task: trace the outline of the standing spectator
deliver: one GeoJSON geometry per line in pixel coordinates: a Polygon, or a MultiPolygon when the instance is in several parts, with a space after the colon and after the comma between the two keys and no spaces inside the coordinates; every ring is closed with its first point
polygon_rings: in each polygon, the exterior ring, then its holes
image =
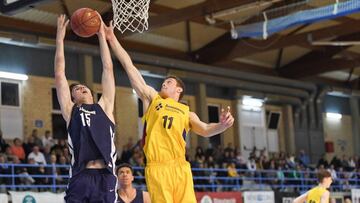
{"type": "Polygon", "coordinates": [[[308,155],[306,154],[304,150],[300,150],[300,151],[298,159],[302,165],[304,165],[306,168],[310,163],[310,159],[308,155]]]}
{"type": "Polygon", "coordinates": [[[17,157],[23,162],[25,162],[26,154],[25,156],[25,151],[22,144],[21,140],[19,138],[15,138],[13,141],[14,145],[13,144],[10,148],[12,152],[13,155],[17,157]]]}
{"type": "Polygon", "coordinates": [[[40,164],[44,164],[45,166],[47,162],[46,161],[44,154],[41,152],[40,151],[39,146],[35,145],[33,148],[33,151],[28,155],[28,159],[34,159],[35,163],[40,164]]]}
{"type": "Polygon", "coordinates": [[[9,146],[6,142],[3,137],[3,134],[1,130],[0,131],[0,153],[4,153],[7,146],[9,146]]]}
{"type": "Polygon", "coordinates": [[[50,148],[54,146],[56,143],[52,136],[50,131],[48,130],[46,130],[45,133],[44,137],[42,139],[42,146],[44,147],[49,146],[50,148]]]}

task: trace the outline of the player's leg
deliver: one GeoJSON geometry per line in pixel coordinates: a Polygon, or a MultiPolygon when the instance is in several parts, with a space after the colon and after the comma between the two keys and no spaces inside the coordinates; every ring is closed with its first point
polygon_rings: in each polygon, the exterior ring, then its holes
{"type": "Polygon", "coordinates": [[[184,203],[182,202],[191,203],[197,203],[194,190],[193,178],[190,165],[189,163],[184,163],[174,168],[175,171],[174,176],[176,181],[175,183],[174,202],[177,203],[184,203]]]}
{"type": "Polygon", "coordinates": [[[172,203],[174,202],[173,195],[173,175],[171,171],[171,168],[166,166],[147,166],[145,169],[145,173],[147,188],[149,192],[151,198],[151,202],[154,203],[172,203]]]}
{"type": "Polygon", "coordinates": [[[114,203],[117,198],[117,193],[116,189],[117,185],[117,177],[106,169],[94,169],[95,174],[92,175],[90,185],[91,183],[92,190],[89,201],[89,203],[114,203]]]}
{"type": "Polygon", "coordinates": [[[89,198],[89,177],[86,175],[88,174],[81,173],[74,177],[73,177],[69,180],[69,184],[65,193],[65,197],[64,198],[66,203],[80,203],[87,202],[89,198]]]}

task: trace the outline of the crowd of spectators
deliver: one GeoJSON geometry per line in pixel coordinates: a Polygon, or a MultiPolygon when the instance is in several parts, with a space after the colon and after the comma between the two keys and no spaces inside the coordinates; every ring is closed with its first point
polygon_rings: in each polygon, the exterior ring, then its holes
{"type": "MultiPolygon", "coordinates": [[[[267,153],[265,149],[244,149],[247,153],[246,157],[242,154],[240,149],[230,143],[224,148],[220,146],[205,149],[197,147],[193,156],[187,154],[186,158],[190,163],[193,169],[195,187],[196,191],[219,190],[225,191],[234,189],[234,184],[238,190],[246,183],[250,185],[259,184],[267,185],[277,190],[305,190],[302,185],[312,185],[316,184],[316,171],[320,169],[326,169],[330,171],[334,180],[332,190],[342,191],[346,191],[351,189],[353,185],[360,185],[360,159],[356,156],[349,157],[344,155],[339,159],[336,155],[329,161],[324,157],[320,158],[316,164],[312,164],[308,155],[302,150],[296,155],[283,152],[275,153],[267,153]]],[[[39,136],[35,128],[25,142],[16,137],[10,144],[4,140],[0,131],[0,174],[12,174],[12,169],[16,175],[22,175],[14,179],[18,190],[25,189],[30,185],[51,185],[55,183],[59,185],[66,185],[71,157],[65,140],[61,139],[57,140],[53,139],[50,131],[46,131],[45,136],[39,136]],[[8,163],[21,164],[32,164],[30,165],[16,165],[13,170],[8,163]],[[49,175],[49,177],[31,177],[34,175],[49,175]]],[[[123,163],[129,163],[135,167],[143,168],[146,164],[146,160],[139,141],[135,143],[131,137],[126,144],[122,147],[122,151],[118,153],[117,165],[123,163]]],[[[140,185],[145,184],[144,173],[143,169],[137,169],[134,174],[137,178],[134,183],[140,185]]],[[[12,177],[0,177],[0,185],[12,185],[13,181],[12,177]]]]}
{"type": "Polygon", "coordinates": [[[44,135],[40,137],[37,130],[35,128],[24,143],[20,138],[13,139],[12,142],[6,142],[0,130],[0,174],[5,175],[9,175],[13,174],[18,175],[14,180],[10,177],[0,177],[0,185],[8,185],[9,187],[0,187],[1,192],[7,189],[26,190],[30,188],[30,185],[51,185],[55,182],[59,185],[66,185],[68,181],[69,167],[71,157],[67,145],[66,140],[62,139],[57,140],[53,139],[50,131],[46,131],[44,135]],[[41,177],[34,177],[31,175],[45,175],[41,177]],[[16,188],[12,188],[9,186],[14,184],[15,182],[16,188]],[[16,164],[13,168],[11,164],[16,164]],[[50,176],[56,177],[55,179],[50,176]]]}

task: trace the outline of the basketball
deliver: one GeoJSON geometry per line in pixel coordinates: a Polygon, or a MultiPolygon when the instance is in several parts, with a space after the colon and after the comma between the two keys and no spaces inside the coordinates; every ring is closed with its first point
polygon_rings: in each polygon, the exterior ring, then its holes
{"type": "Polygon", "coordinates": [[[92,9],[88,8],[81,8],[77,10],[72,14],[70,22],[72,30],[79,36],[84,38],[92,36],[98,32],[101,24],[101,18],[100,14],[96,11],[92,9]]]}

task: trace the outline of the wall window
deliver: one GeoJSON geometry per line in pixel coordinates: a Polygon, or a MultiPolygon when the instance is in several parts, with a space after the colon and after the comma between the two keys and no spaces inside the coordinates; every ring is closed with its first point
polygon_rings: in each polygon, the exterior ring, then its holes
{"type": "Polygon", "coordinates": [[[57,98],[56,88],[52,88],[52,109],[55,110],[61,110],[60,107],[60,105],[57,98]]]}
{"type": "Polygon", "coordinates": [[[20,105],[19,83],[17,83],[1,81],[1,105],[4,106],[12,106],[19,107],[20,105]]]}
{"type": "MultiPolygon", "coordinates": [[[[208,109],[209,123],[218,123],[219,121],[219,106],[217,105],[208,105],[208,109]]],[[[211,137],[210,138],[210,142],[212,146],[212,147],[216,147],[220,145],[221,145],[221,139],[220,134],[218,134],[211,137]]]]}
{"type": "Polygon", "coordinates": [[[66,139],[67,137],[66,121],[64,120],[62,116],[59,102],[57,97],[56,88],[52,88],[52,127],[53,137],[56,139],[66,139]]]}

